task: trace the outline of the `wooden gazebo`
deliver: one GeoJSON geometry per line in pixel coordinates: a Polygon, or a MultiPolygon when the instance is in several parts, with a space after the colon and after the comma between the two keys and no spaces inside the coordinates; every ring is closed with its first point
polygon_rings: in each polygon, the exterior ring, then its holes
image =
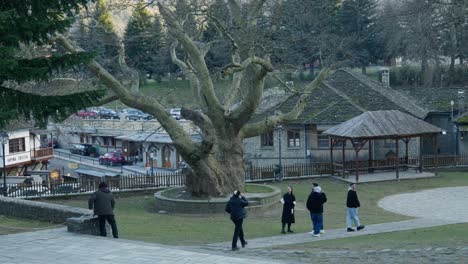
{"type": "Polygon", "coordinates": [[[373,141],[377,139],[391,139],[395,140],[396,156],[394,168],[396,172],[396,179],[399,179],[400,162],[399,149],[399,141],[402,140],[405,144],[406,149],[405,154],[405,162],[408,167],[408,144],[411,138],[419,137],[420,142],[419,147],[419,171],[422,172],[423,166],[422,157],[423,137],[430,137],[434,145],[435,168],[437,169],[438,157],[438,148],[437,135],[441,133],[442,129],[426,122],[411,115],[395,110],[387,110],[383,111],[369,111],[331,128],[323,133],[330,136],[331,142],[330,152],[332,175],[334,175],[335,167],[340,167],[344,176],[346,171],[345,165],[346,161],[345,154],[345,146],[347,141],[350,141],[354,149],[356,155],[355,162],[356,160],[355,171],[356,177],[355,181],[359,182],[359,153],[366,143],[368,143],[369,154],[368,161],[368,167],[371,171],[373,167],[372,153],[373,141]],[[333,153],[334,147],[341,143],[342,151],[342,164],[335,163],[333,159],[333,153]]]}

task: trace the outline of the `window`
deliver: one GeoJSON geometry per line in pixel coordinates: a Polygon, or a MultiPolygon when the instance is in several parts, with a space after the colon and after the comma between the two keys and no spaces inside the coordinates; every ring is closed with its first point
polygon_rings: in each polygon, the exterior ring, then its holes
{"type": "Polygon", "coordinates": [[[300,131],[298,130],[288,130],[288,147],[300,147],[300,131]]]}
{"type": "Polygon", "coordinates": [[[92,144],[96,144],[96,137],[92,137],[92,144]]]}
{"type": "Polygon", "coordinates": [[[104,146],[108,146],[109,144],[109,142],[107,141],[109,141],[107,137],[103,137],[103,144],[104,146]]]}
{"type": "Polygon", "coordinates": [[[116,139],[115,138],[111,138],[111,144],[112,146],[116,146],[116,139]]]}
{"type": "Polygon", "coordinates": [[[269,131],[264,133],[261,135],[261,146],[264,147],[269,147],[273,146],[273,131],[269,131]]]}
{"type": "Polygon", "coordinates": [[[82,134],[80,134],[80,143],[84,143],[84,135],[82,134]]]}
{"type": "Polygon", "coordinates": [[[15,138],[17,139],[13,139],[9,140],[9,152],[12,153],[24,152],[26,150],[25,147],[25,138],[15,138]]]}
{"type": "Polygon", "coordinates": [[[323,132],[319,132],[317,136],[317,147],[320,148],[329,148],[330,146],[330,140],[328,135],[325,135],[321,133],[323,132]]]}

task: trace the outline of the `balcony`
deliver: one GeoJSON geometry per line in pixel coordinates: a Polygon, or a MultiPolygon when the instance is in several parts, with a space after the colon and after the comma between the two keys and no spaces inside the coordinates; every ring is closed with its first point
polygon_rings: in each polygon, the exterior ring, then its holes
{"type": "Polygon", "coordinates": [[[33,150],[31,150],[31,160],[40,160],[53,158],[53,147],[46,147],[42,148],[38,148],[33,150]]]}

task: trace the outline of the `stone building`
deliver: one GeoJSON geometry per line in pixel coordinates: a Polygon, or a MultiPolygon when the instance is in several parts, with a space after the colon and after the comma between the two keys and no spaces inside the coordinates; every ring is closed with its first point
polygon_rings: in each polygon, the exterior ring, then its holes
{"type": "MultiPolygon", "coordinates": [[[[387,110],[399,110],[439,126],[437,116],[439,111],[432,112],[424,107],[414,99],[380,83],[372,80],[361,74],[355,73],[341,68],[335,72],[318,88],[312,92],[304,110],[297,120],[286,125],[281,126],[259,136],[244,140],[246,162],[255,166],[260,166],[276,164],[289,164],[309,162],[328,161],[330,157],[330,138],[321,133],[327,129],[368,111],[387,110]]],[[[374,160],[389,158],[395,156],[395,140],[375,140],[372,154],[374,160]]],[[[260,121],[277,112],[287,113],[297,102],[298,96],[291,96],[284,101],[254,116],[251,122],[260,121]]],[[[416,155],[419,149],[419,141],[412,139],[409,143],[409,156],[416,155]]],[[[346,158],[352,158],[355,154],[351,146],[345,145],[346,158]]],[[[367,159],[368,155],[367,146],[365,146],[360,154],[362,159],[367,159]]],[[[433,153],[429,145],[426,153],[433,153]]],[[[340,154],[336,153],[334,158],[338,159],[340,154]]],[[[404,141],[399,143],[404,145],[404,141]]]]}

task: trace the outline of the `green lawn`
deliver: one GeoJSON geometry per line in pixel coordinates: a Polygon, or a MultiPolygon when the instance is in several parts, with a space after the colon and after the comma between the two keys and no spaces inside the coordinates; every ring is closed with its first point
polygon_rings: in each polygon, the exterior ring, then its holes
{"type": "Polygon", "coordinates": [[[54,224],[46,222],[33,220],[14,218],[1,215],[0,216],[0,235],[10,234],[22,232],[27,232],[34,231],[40,229],[49,227],[54,226],[54,224]]]}
{"type": "MultiPolygon", "coordinates": [[[[158,214],[152,210],[154,201],[151,194],[130,197],[126,196],[117,197],[116,216],[122,238],[131,239],[168,244],[189,245],[231,240],[232,232],[232,225],[227,214],[210,216],[187,216],[158,214]]],[[[358,192],[361,203],[360,218],[363,224],[370,224],[410,219],[408,217],[387,212],[377,206],[378,200],[386,196],[399,193],[410,192],[431,188],[455,186],[468,186],[468,173],[443,173],[440,177],[429,179],[405,180],[398,182],[390,182],[359,184],[358,192]]],[[[346,215],[345,208],[345,203],[348,185],[332,179],[316,179],[327,195],[328,201],[325,206],[324,220],[325,228],[344,228],[346,215]]],[[[251,214],[245,221],[245,232],[247,238],[272,236],[279,234],[280,228],[281,207],[279,206],[265,213],[251,214]]],[[[290,181],[272,184],[285,191],[288,184],[293,186],[298,203],[296,214],[296,224],[292,227],[298,232],[310,231],[311,227],[309,216],[304,204],[310,191],[313,180],[304,180],[300,181],[290,181]]],[[[75,200],[59,200],[54,202],[76,206],[87,207],[86,198],[75,198],[75,200]]]]}
{"type": "Polygon", "coordinates": [[[457,224],[438,227],[424,228],[404,231],[378,234],[322,241],[318,242],[291,245],[284,247],[280,249],[290,249],[309,252],[333,250],[364,250],[402,249],[437,247],[451,247],[466,246],[468,239],[468,224],[457,224]]]}

